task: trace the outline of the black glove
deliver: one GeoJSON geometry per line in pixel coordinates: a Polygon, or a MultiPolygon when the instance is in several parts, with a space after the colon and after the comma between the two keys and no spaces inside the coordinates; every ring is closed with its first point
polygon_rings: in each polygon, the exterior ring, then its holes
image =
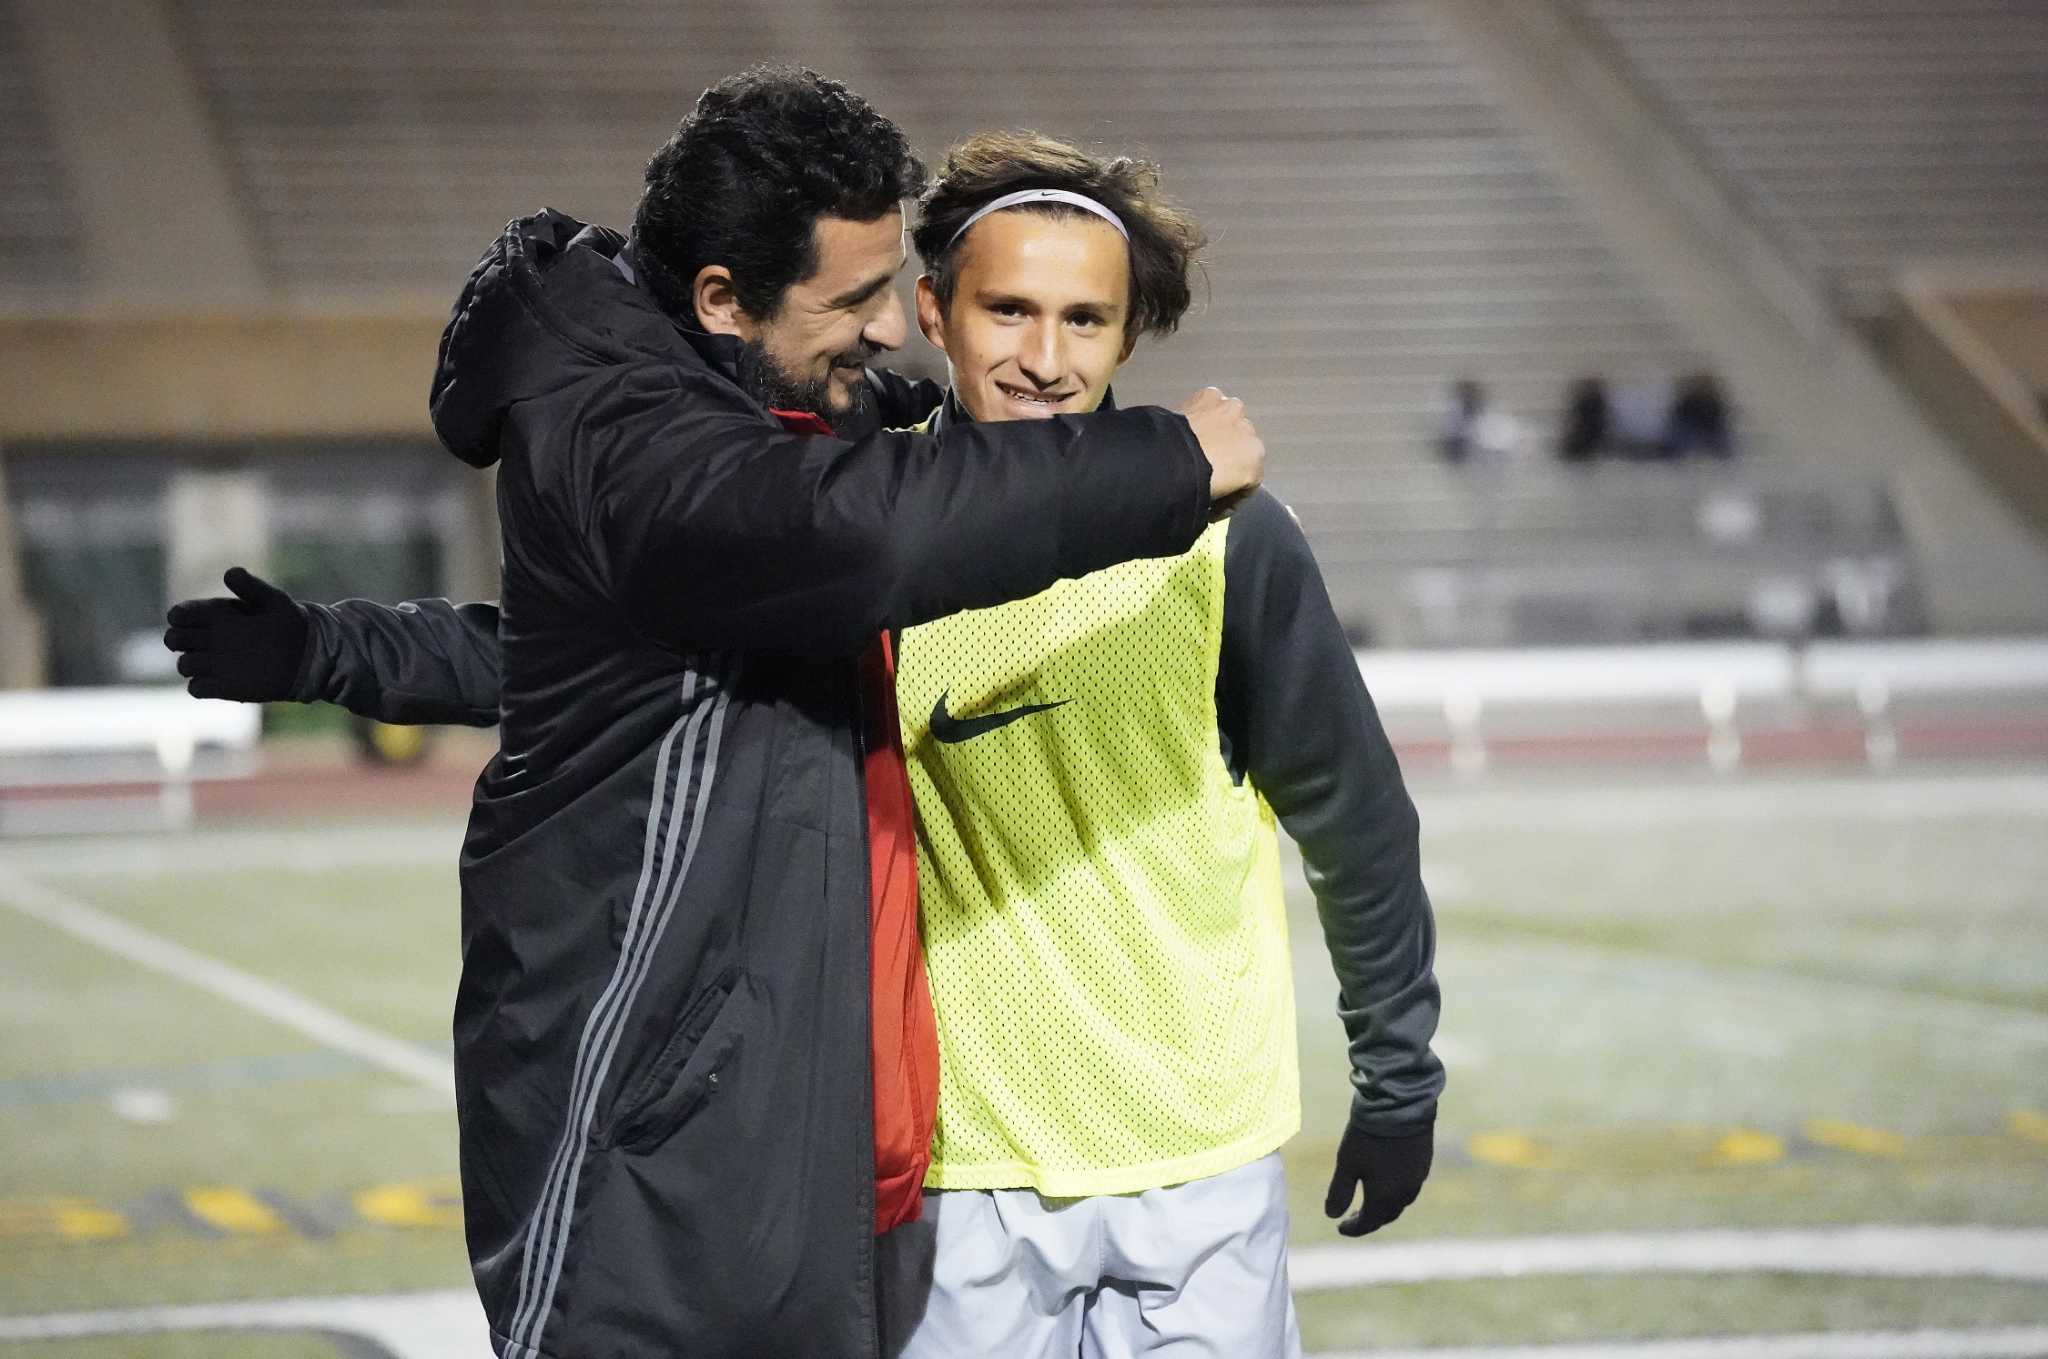
{"type": "Polygon", "coordinates": [[[178,655],[177,672],[188,678],[187,691],[195,697],[261,702],[290,699],[299,674],[309,626],[304,608],[284,592],[239,566],[225,572],[224,583],[235,596],[180,601],[169,609],[164,644],[178,655]]]}
{"type": "Polygon", "coordinates": [[[1382,1136],[1366,1132],[1354,1125],[1348,1127],[1341,1141],[1325,1205],[1326,1217],[1338,1218],[1350,1207],[1355,1190],[1363,1185],[1364,1201],[1360,1210],[1337,1226],[1340,1234],[1353,1237],[1365,1235],[1395,1220],[1416,1199],[1431,1169],[1433,1154],[1433,1126],[1405,1135],[1382,1136]]]}

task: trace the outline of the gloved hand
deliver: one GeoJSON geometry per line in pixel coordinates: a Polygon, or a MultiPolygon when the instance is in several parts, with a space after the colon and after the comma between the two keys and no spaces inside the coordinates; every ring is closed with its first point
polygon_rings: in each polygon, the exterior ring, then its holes
{"type": "Polygon", "coordinates": [[[1433,1154],[1433,1126],[1407,1135],[1383,1136],[1362,1131],[1355,1123],[1347,1128],[1337,1152],[1335,1169],[1325,1201],[1325,1216],[1338,1219],[1350,1206],[1355,1190],[1362,1186],[1365,1194],[1361,1209],[1338,1225],[1340,1235],[1360,1237],[1392,1222],[1416,1199],[1431,1169],[1433,1154]]]}
{"type": "Polygon", "coordinates": [[[234,596],[181,601],[169,609],[164,644],[178,655],[177,672],[188,678],[187,689],[195,697],[261,702],[290,699],[300,669],[309,625],[304,608],[284,592],[241,567],[227,570],[222,580],[234,596]]]}

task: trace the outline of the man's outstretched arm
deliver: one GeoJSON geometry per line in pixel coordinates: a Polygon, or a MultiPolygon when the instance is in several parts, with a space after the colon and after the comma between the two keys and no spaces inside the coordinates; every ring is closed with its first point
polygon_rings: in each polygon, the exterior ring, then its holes
{"type": "Polygon", "coordinates": [[[179,655],[178,669],[193,696],[248,701],[333,702],[359,715],[394,724],[449,723],[484,727],[497,724],[500,676],[496,604],[426,599],[390,606],[352,598],[329,606],[300,602],[239,566],[223,577],[233,596],[184,601],[171,608],[164,642],[179,655]]]}
{"type": "Polygon", "coordinates": [[[1300,849],[1340,988],[1339,1012],[1349,1036],[1354,1101],[1325,1206],[1331,1218],[1345,1214],[1361,1186],[1365,1204],[1339,1226],[1345,1235],[1361,1235],[1395,1219],[1418,1194],[1432,1162],[1434,1117],[1444,1069],[1430,1048],[1441,1004],[1433,966],[1436,927],[1419,871],[1418,822],[1393,754],[1305,540],[1289,511],[1269,494],[1259,492],[1238,513],[1227,542],[1224,638],[1218,689],[1219,716],[1234,773],[1247,774],[1300,849]]]}

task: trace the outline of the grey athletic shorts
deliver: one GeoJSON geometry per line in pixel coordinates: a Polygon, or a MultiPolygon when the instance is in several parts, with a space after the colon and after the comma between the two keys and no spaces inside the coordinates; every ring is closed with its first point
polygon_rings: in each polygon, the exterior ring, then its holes
{"type": "Polygon", "coordinates": [[[1276,1153],[1221,1175],[1135,1194],[1049,1200],[1028,1189],[926,1191],[922,1221],[895,1229],[878,1240],[885,1355],[893,1359],[961,1359],[971,1355],[1013,1359],[1120,1359],[1139,1355],[1181,1359],[1300,1359],[1301,1345],[1287,1280],[1288,1213],[1280,1159],[1276,1153]]]}

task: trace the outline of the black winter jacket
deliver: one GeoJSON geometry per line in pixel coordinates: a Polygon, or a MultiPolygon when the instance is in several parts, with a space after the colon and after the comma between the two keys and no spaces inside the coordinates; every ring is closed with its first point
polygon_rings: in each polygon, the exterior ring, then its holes
{"type": "MultiPolygon", "coordinates": [[[[733,342],[683,330],[612,265],[621,238],[551,212],[513,223],[471,274],[444,337],[431,400],[445,446],[478,467],[496,462],[503,541],[501,747],[479,778],[461,862],[463,963],[454,1030],[467,1243],[498,1353],[516,1359],[755,1356],[862,1359],[875,1354],[866,851],[855,657],[877,631],[1018,597],[1123,559],[1186,551],[1206,523],[1209,468],[1184,419],[1159,409],[961,429],[940,437],[878,432],[856,439],[792,436],[733,381],[733,342]]],[[[936,401],[936,390],[877,377],[881,421],[904,424],[936,401]]]]}

